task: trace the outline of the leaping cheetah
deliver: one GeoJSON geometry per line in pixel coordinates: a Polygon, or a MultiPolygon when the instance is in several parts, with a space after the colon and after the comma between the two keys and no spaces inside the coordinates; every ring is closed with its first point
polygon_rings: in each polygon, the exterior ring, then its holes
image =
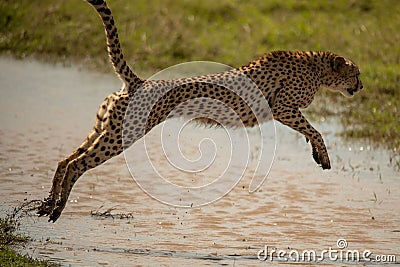
{"type": "MultiPolygon", "coordinates": [[[[123,82],[123,90],[109,95],[102,103],[97,113],[94,127],[85,140],[74,152],[58,163],[49,195],[38,209],[39,216],[49,215],[49,220],[54,222],[59,218],[74,184],[83,173],[102,164],[109,159],[121,153],[127,147],[142,137],[155,126],[164,121],[172,110],[186,101],[192,99],[201,99],[196,107],[213,112],[210,101],[217,100],[226,104],[235,113],[215,114],[226,124],[234,124],[232,117],[238,116],[244,125],[250,127],[260,123],[254,115],[251,107],[241,98],[240,93],[248,97],[257,95],[252,87],[243,82],[243,75],[250,79],[258,88],[269,105],[274,119],[304,135],[311,144],[313,157],[316,163],[321,165],[323,169],[331,169],[330,160],[321,134],[308,122],[299,109],[308,107],[313,100],[315,94],[322,86],[350,97],[363,88],[358,67],[349,60],[330,52],[301,52],[279,51],[269,53],[239,68],[221,73],[174,80],[149,81],[139,78],[128,65],[122,53],[117,31],[112,14],[104,0],[87,0],[97,11],[103,22],[105,29],[109,56],[117,74],[123,82]],[[222,87],[218,81],[227,81],[232,88],[222,87]],[[162,94],[160,98],[154,100],[154,94],[162,94]]],[[[181,110],[179,115],[187,115],[185,110],[181,110]]]]}

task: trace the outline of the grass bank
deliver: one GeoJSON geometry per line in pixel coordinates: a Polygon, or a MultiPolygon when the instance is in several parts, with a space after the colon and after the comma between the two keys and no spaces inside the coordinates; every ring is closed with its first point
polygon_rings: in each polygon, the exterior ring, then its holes
{"type": "Polygon", "coordinates": [[[53,264],[46,261],[36,260],[29,256],[20,254],[18,253],[14,250],[8,247],[0,247],[0,265],[4,267],[17,267],[21,266],[21,267],[25,266],[36,267],[51,267],[58,266],[53,264]]]}
{"type": "Polygon", "coordinates": [[[10,266],[15,267],[22,266],[45,267],[54,267],[59,265],[51,263],[47,261],[39,260],[33,258],[27,255],[24,255],[18,252],[17,251],[29,242],[31,239],[27,236],[21,233],[20,232],[20,220],[25,208],[29,207],[30,203],[26,203],[16,208],[13,211],[6,214],[2,217],[0,217],[0,266],[10,266]]]}
{"type": "MultiPolygon", "coordinates": [[[[400,71],[400,2],[396,0],[368,1],[300,1],[296,0],[244,1],[227,0],[215,1],[208,0],[198,1],[153,0],[121,1],[108,0],[113,11],[120,33],[121,42],[128,60],[136,72],[143,75],[154,72],[175,64],[193,60],[207,60],[220,62],[233,66],[240,66],[268,51],[277,50],[328,50],[352,59],[360,66],[365,89],[352,99],[345,99],[329,92],[321,92],[318,98],[330,98],[329,105],[311,109],[315,113],[337,112],[346,128],[344,135],[348,137],[367,138],[378,144],[384,144],[393,151],[400,151],[400,97],[399,93],[400,71]]],[[[47,60],[78,63],[86,67],[112,71],[106,54],[103,28],[94,10],[82,0],[65,0],[61,1],[45,0],[38,1],[17,0],[0,2],[0,53],[21,57],[34,57],[47,60]]]]}

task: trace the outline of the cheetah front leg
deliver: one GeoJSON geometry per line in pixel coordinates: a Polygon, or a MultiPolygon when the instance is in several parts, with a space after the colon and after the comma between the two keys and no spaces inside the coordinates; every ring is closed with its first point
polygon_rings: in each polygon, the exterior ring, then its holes
{"type": "Polygon", "coordinates": [[[44,199],[42,203],[37,212],[39,216],[45,216],[50,215],[54,208],[56,204],[56,200],[58,199],[61,192],[62,186],[62,182],[67,166],[70,162],[74,160],[84,153],[93,143],[97,139],[99,135],[94,129],[89,134],[85,140],[74,152],[64,159],[59,162],[52,181],[52,186],[48,197],[44,199]]]}
{"type": "Polygon", "coordinates": [[[273,107],[274,120],[277,120],[293,129],[302,134],[306,137],[306,140],[310,140],[312,148],[313,157],[316,163],[321,165],[323,169],[331,169],[328,153],[322,137],[320,133],[310,124],[302,114],[298,108],[279,105],[273,107]]]}
{"type": "MultiPolygon", "coordinates": [[[[312,144],[311,143],[312,149],[312,154],[313,158],[317,164],[320,164],[321,163],[318,155],[318,150],[316,146],[312,144]]],[[[306,136],[306,142],[309,143],[309,140],[306,136]]]]}

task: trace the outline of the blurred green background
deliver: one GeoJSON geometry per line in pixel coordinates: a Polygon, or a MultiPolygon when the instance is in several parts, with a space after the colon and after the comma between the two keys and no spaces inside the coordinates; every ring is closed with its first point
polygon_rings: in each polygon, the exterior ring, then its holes
{"type": "MultiPolygon", "coordinates": [[[[209,0],[195,1],[151,0],[125,1],[109,0],[108,3],[113,12],[118,28],[123,49],[129,63],[138,74],[144,77],[174,64],[195,60],[206,60],[219,62],[238,67],[270,51],[277,50],[304,50],[323,51],[328,50],[353,60],[360,66],[365,89],[350,100],[322,89],[319,93],[316,102],[309,111],[317,117],[337,114],[346,129],[343,136],[367,138],[377,144],[382,144],[398,154],[400,147],[400,126],[399,122],[400,96],[399,92],[400,70],[400,0],[367,1],[357,0],[341,1],[297,1],[293,0],[247,1],[209,0]]],[[[94,10],[82,0],[36,0],[0,0],[0,53],[20,58],[31,57],[46,61],[78,64],[87,68],[110,72],[112,69],[107,56],[103,26],[94,10]]]]}

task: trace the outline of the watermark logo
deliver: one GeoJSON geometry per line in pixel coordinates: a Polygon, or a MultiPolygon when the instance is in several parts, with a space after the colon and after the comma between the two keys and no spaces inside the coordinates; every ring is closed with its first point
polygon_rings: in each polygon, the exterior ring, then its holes
{"type": "Polygon", "coordinates": [[[338,239],[336,244],[339,249],[344,249],[348,247],[348,245],[346,239],[342,239],[340,238],[338,239]]]}
{"type": "Polygon", "coordinates": [[[281,249],[279,250],[273,247],[265,245],[264,248],[259,250],[256,257],[261,261],[269,261],[292,262],[332,262],[354,262],[352,263],[363,262],[388,263],[392,263],[396,262],[396,255],[376,255],[370,250],[364,250],[348,249],[347,239],[339,238],[336,243],[336,247],[329,247],[328,249],[316,250],[303,250],[289,249],[285,250],[281,249]]]}
{"type": "Polygon", "coordinates": [[[249,193],[256,191],[264,182],[271,168],[276,149],[275,134],[275,126],[270,108],[263,93],[250,78],[241,72],[226,65],[212,62],[190,62],[171,67],[154,75],[143,84],[131,98],[125,114],[123,129],[123,142],[125,159],[129,170],[135,181],[144,192],[163,203],[179,207],[197,207],[211,203],[221,198],[232,190],[245,173],[252,177],[248,187],[249,193]],[[152,128],[160,124],[161,130],[160,144],[157,153],[162,153],[168,164],[168,168],[172,167],[175,172],[165,173],[166,166],[162,166],[151,157],[146,135],[152,128]],[[182,137],[192,121],[196,123],[210,123],[216,125],[223,133],[205,129],[199,126],[188,140],[182,137]],[[191,175],[204,175],[208,178],[201,184],[192,184],[189,178],[187,182],[176,182],[176,175],[184,180],[191,175]],[[198,143],[197,157],[189,156],[184,151],[184,142],[198,143]],[[248,169],[250,157],[256,164],[256,168],[248,169]],[[257,136],[249,136],[247,125],[253,126],[252,132],[257,136]],[[257,142],[257,156],[251,149],[255,146],[257,142]],[[262,122],[268,122],[261,127],[262,122]]]}

